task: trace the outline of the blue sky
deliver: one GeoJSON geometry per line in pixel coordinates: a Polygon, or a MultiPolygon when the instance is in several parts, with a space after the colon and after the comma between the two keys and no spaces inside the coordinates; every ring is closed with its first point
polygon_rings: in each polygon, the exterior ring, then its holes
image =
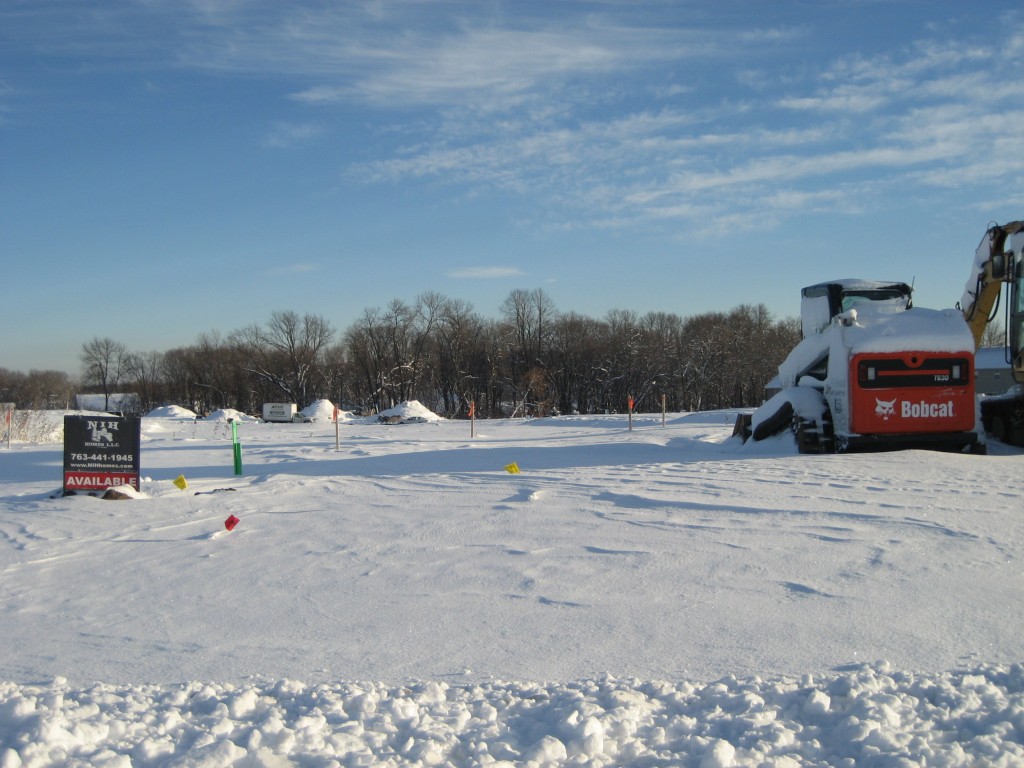
{"type": "Polygon", "coordinates": [[[373,0],[367,2],[199,0],[4,0],[0,5],[0,251],[3,255],[3,368],[78,370],[82,343],[108,336],[141,353],[193,344],[199,334],[263,324],[276,309],[323,315],[341,331],[369,309],[431,291],[470,302],[482,316],[498,317],[500,304],[512,290],[542,288],[560,309],[602,318],[611,308],[693,314],[764,302],[778,316],[797,316],[799,287],[834,277],[914,280],[919,306],[952,306],[961,295],[974,249],[989,223],[1024,218],[1024,11],[1018,1],[808,0],[690,2],[373,0]]]}

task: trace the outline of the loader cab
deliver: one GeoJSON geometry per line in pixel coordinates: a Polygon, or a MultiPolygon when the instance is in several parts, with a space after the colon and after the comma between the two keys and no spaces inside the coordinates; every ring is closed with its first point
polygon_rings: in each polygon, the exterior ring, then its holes
{"type": "MultiPolygon", "coordinates": [[[[866,303],[892,311],[903,311],[912,307],[911,298],[912,288],[906,283],[846,279],[826,282],[803,288],[801,292],[801,316],[802,334],[803,338],[820,333],[831,324],[833,318],[842,313],[866,303]]],[[[1024,337],[1024,325],[1022,325],[1021,337],[1024,337]]],[[[1024,324],[1024,313],[1020,317],[1024,324]]]]}
{"type": "Polygon", "coordinates": [[[1009,328],[1008,327],[1010,361],[1014,380],[1019,383],[1024,383],[1024,265],[1018,257],[1014,264],[1014,272],[1011,284],[1010,295],[1009,328]]]}

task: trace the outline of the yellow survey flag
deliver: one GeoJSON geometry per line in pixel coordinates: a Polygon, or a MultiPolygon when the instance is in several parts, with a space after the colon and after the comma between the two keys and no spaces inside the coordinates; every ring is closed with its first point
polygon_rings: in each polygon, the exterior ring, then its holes
{"type": "Polygon", "coordinates": [[[186,479],[183,474],[176,478],[173,482],[175,486],[182,490],[186,490],[188,486],[186,479]]]}
{"type": "Polygon", "coordinates": [[[520,474],[520,469],[517,464],[518,463],[513,462],[505,466],[505,470],[511,474],[520,474]]]}

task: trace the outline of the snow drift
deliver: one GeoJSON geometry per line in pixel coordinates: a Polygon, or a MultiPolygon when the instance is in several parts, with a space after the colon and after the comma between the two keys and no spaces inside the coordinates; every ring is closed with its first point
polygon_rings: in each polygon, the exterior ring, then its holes
{"type": "Polygon", "coordinates": [[[227,422],[144,418],[142,498],[124,501],[58,496],[61,445],[20,443],[0,454],[0,613],[0,766],[199,766],[512,765],[849,766],[1021,764],[1024,711],[1024,629],[1019,572],[1024,543],[1018,450],[994,443],[987,457],[923,452],[799,457],[787,438],[744,444],[729,437],[735,413],[634,416],[632,432],[624,416],[482,421],[473,440],[467,422],[440,420],[426,428],[388,428],[369,418],[345,421],[337,451],[334,424],[239,424],[246,472],[235,477],[227,422]]]}
{"type": "Polygon", "coordinates": [[[324,765],[590,766],[671,765],[723,768],[730,766],[1015,765],[1024,761],[1018,730],[1024,717],[1024,667],[985,667],[969,672],[922,677],[869,665],[837,675],[780,680],[724,678],[706,685],[608,678],[562,683],[495,683],[454,685],[443,682],[307,684],[289,680],[245,684],[94,685],[74,690],[62,678],[41,686],[0,685],[1,736],[8,749],[0,754],[3,766],[55,764],[245,766],[324,765]]]}

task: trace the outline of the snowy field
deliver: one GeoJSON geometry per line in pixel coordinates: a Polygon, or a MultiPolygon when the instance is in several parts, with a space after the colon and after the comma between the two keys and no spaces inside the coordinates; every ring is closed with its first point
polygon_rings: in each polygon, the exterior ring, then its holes
{"type": "Polygon", "coordinates": [[[436,420],[390,426],[349,418],[338,429],[323,418],[312,424],[240,424],[244,473],[235,477],[230,428],[223,420],[196,421],[165,414],[143,419],[142,493],[127,501],[60,496],[62,449],[60,442],[17,442],[0,452],[0,766],[358,766],[381,765],[799,766],[1024,765],[1024,496],[1022,451],[993,443],[987,456],[916,452],[799,457],[786,438],[745,445],[733,438],[731,413],[634,416],[577,417],[476,422],[436,420]]]}

